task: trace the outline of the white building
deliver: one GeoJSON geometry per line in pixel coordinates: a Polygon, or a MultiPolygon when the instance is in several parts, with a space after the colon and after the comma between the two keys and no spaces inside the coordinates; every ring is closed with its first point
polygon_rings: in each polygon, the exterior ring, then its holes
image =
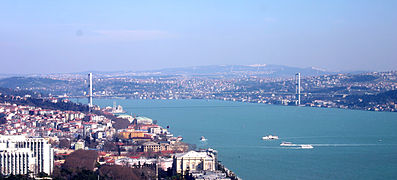
{"type": "Polygon", "coordinates": [[[85,141],[80,139],[80,140],[77,141],[74,145],[74,150],[76,150],[83,149],[84,151],[85,147],[85,141]]]}
{"type": "Polygon", "coordinates": [[[134,117],[130,115],[125,114],[121,114],[116,116],[119,118],[130,120],[129,121],[131,124],[134,119],[134,117]]]}
{"type": "Polygon", "coordinates": [[[43,138],[28,138],[24,136],[0,136],[0,160],[1,172],[3,175],[14,174],[26,174],[28,170],[36,174],[43,172],[48,173],[46,174],[51,175],[53,170],[54,165],[54,151],[50,144],[43,138]]]}
{"type": "Polygon", "coordinates": [[[133,120],[133,124],[149,124],[149,125],[153,123],[153,120],[147,117],[139,116],[137,117],[133,120]]]}
{"type": "Polygon", "coordinates": [[[115,159],[115,164],[118,165],[126,166],[130,167],[135,165],[136,166],[141,166],[145,164],[147,165],[152,164],[156,164],[157,160],[158,159],[152,159],[140,158],[136,159],[130,158],[121,158],[116,160],[115,159]]]}
{"type": "Polygon", "coordinates": [[[0,150],[0,170],[1,174],[5,175],[14,174],[28,174],[28,173],[33,171],[34,169],[34,159],[32,156],[32,152],[27,148],[19,149],[13,148],[8,149],[10,150],[0,150]]]}
{"type": "Polygon", "coordinates": [[[175,154],[173,158],[173,169],[174,173],[179,173],[184,175],[188,170],[191,171],[198,171],[202,170],[207,171],[215,171],[216,159],[216,155],[210,152],[204,152],[188,151],[190,152],[175,154]]]}

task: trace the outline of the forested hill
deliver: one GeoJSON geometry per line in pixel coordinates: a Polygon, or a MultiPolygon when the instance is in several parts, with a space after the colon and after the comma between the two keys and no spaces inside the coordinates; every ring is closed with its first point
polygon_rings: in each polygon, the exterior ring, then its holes
{"type": "Polygon", "coordinates": [[[44,96],[42,93],[34,92],[26,90],[16,90],[9,88],[0,87],[0,94],[10,95],[15,96],[20,96],[22,97],[28,95],[26,96],[30,96],[34,98],[38,98],[44,96]]]}
{"type": "MultiPolygon", "coordinates": [[[[69,101],[64,101],[58,100],[57,102],[53,102],[48,98],[42,98],[36,93],[29,91],[19,90],[15,90],[7,88],[0,88],[0,103],[8,102],[8,103],[20,105],[24,105],[38,107],[45,109],[59,110],[64,111],[79,111],[85,113],[93,113],[98,115],[102,115],[114,121],[113,127],[117,129],[122,129],[126,128],[130,125],[128,120],[120,118],[118,118],[111,114],[106,114],[99,110],[90,110],[88,105],[83,104],[79,104],[69,101]]],[[[1,117],[0,120],[1,123],[1,117]]]]}
{"type": "Polygon", "coordinates": [[[79,104],[74,103],[69,101],[59,101],[56,103],[52,102],[49,100],[40,96],[43,96],[39,93],[23,90],[16,90],[8,88],[1,88],[0,86],[0,103],[8,102],[9,103],[21,105],[26,105],[31,106],[40,107],[44,109],[63,110],[79,111],[84,112],[88,112],[88,109],[89,110],[87,105],[79,104]]]}
{"type": "Polygon", "coordinates": [[[57,84],[62,84],[67,82],[67,81],[51,79],[49,78],[29,77],[12,77],[8,78],[5,78],[0,80],[0,87],[12,88],[14,89],[18,88],[23,89],[33,87],[49,87],[53,86],[57,84]]]}

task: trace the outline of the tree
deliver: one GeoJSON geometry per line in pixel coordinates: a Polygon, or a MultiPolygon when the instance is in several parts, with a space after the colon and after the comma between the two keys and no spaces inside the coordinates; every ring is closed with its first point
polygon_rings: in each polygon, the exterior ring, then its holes
{"type": "Polygon", "coordinates": [[[66,139],[61,139],[59,142],[59,147],[62,148],[70,148],[71,144],[70,140],[65,138],[66,139]]]}
{"type": "Polygon", "coordinates": [[[43,172],[39,172],[37,176],[40,178],[46,177],[50,177],[49,176],[47,173],[43,172]]]}
{"type": "Polygon", "coordinates": [[[65,163],[63,164],[63,168],[65,168],[73,172],[77,172],[80,170],[84,169],[89,170],[93,170],[95,167],[95,163],[98,156],[97,152],[93,150],[77,150],[72,153],[65,159],[65,163]]]}
{"type": "Polygon", "coordinates": [[[134,172],[132,168],[116,165],[103,165],[99,170],[99,172],[100,176],[104,177],[107,179],[123,180],[126,179],[126,180],[131,179],[131,180],[140,179],[134,172]]]}
{"type": "Polygon", "coordinates": [[[96,166],[96,160],[98,156],[97,152],[92,150],[77,150],[69,155],[65,160],[65,162],[62,166],[61,168],[54,168],[52,178],[57,179],[90,179],[95,180],[97,179],[97,175],[93,170],[96,166]]]}
{"type": "Polygon", "coordinates": [[[0,124],[5,124],[7,121],[5,117],[5,114],[1,113],[0,114],[0,124]]]}
{"type": "Polygon", "coordinates": [[[117,151],[118,148],[117,147],[114,142],[111,142],[107,141],[105,142],[103,147],[104,151],[117,151]]]}

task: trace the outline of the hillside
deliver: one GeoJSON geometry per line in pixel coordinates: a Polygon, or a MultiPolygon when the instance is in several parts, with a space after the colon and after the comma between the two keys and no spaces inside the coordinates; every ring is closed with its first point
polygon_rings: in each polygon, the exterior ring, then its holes
{"type": "Polygon", "coordinates": [[[10,77],[8,78],[0,79],[0,87],[10,88],[17,89],[22,89],[34,87],[44,87],[42,88],[49,87],[54,86],[54,85],[67,83],[67,81],[57,80],[52,79],[48,78],[30,77],[10,77]]]}

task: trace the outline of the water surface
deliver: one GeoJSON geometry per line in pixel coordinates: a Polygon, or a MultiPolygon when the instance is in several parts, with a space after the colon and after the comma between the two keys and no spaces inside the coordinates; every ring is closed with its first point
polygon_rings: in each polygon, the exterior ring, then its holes
{"type": "Polygon", "coordinates": [[[209,147],[219,150],[219,159],[230,169],[234,171],[243,179],[273,179],[277,180],[290,179],[397,179],[397,113],[383,112],[374,112],[350,110],[284,106],[205,100],[129,100],[99,99],[94,102],[102,107],[112,105],[114,101],[123,106],[128,113],[149,117],[155,120],[164,127],[170,125],[170,131],[176,136],[180,135],[184,137],[184,141],[204,148],[209,147]],[[278,145],[284,140],[298,144],[312,144],[315,149],[282,148],[278,145]],[[269,134],[277,135],[282,139],[271,141],[262,141],[261,137],[269,134]],[[203,143],[199,141],[200,136],[204,136],[209,140],[203,143]]]}

